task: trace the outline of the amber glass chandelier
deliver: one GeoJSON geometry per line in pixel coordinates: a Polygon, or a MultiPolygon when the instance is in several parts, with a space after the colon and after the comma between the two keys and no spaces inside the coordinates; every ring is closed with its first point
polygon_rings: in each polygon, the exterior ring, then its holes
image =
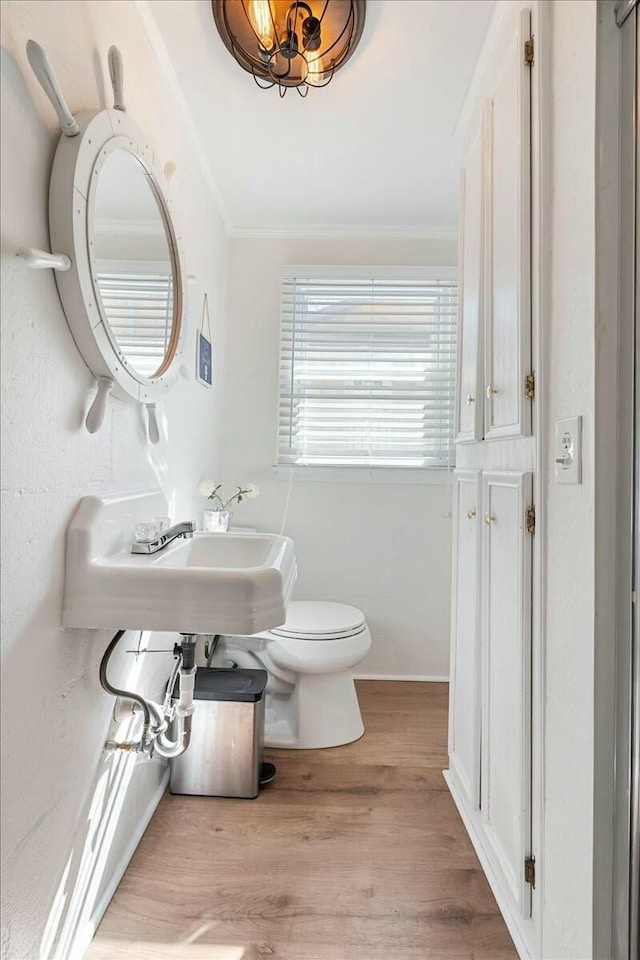
{"type": "Polygon", "coordinates": [[[277,86],[282,97],[291,86],[302,96],[306,96],[310,86],[321,87],[328,85],[336,72],[351,56],[361,37],[365,18],[366,0],[311,0],[307,2],[293,0],[212,0],[213,17],[224,44],[243,69],[252,74],[257,84],[265,89],[277,86]]]}

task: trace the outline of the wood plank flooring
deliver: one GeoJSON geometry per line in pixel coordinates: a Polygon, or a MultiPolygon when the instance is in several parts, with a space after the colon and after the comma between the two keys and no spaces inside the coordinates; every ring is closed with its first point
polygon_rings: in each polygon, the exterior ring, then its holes
{"type": "Polygon", "coordinates": [[[255,801],[164,796],[106,913],[86,960],[349,960],[517,960],[517,954],[440,772],[447,766],[447,684],[366,681],[357,683],[367,733],[358,743],[324,751],[266,751],[278,768],[277,778],[255,801]]]}

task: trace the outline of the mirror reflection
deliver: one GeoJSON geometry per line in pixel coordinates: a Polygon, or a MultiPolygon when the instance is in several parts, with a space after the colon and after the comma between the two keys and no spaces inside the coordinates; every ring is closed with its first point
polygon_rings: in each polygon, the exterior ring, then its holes
{"type": "Polygon", "coordinates": [[[161,374],[170,363],[177,344],[178,324],[172,248],[158,194],[142,163],[125,149],[115,149],[109,154],[99,172],[93,207],[93,219],[89,226],[94,276],[104,315],[112,336],[135,374],[148,379],[161,374]]]}

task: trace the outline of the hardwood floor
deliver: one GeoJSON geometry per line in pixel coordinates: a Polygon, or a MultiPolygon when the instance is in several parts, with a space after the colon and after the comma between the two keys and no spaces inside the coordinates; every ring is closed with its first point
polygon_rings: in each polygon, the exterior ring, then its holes
{"type": "Polygon", "coordinates": [[[87,955],[87,960],[265,960],[517,960],[516,952],[441,774],[447,763],[447,684],[367,681],[357,684],[367,733],[355,744],[323,751],[266,751],[278,766],[277,778],[255,801],[164,796],[109,907],[87,955]]]}

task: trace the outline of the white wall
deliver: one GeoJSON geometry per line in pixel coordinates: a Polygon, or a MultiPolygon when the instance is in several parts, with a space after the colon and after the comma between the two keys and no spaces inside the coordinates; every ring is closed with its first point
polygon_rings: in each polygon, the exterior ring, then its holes
{"type": "MultiPolygon", "coordinates": [[[[451,562],[451,486],[408,483],[310,481],[294,479],[285,531],[295,541],[300,573],[295,594],[298,599],[326,599],[350,603],[362,608],[372,628],[373,650],[357,670],[364,674],[422,677],[448,675],[451,562]]],[[[231,244],[228,380],[225,414],[225,478],[229,485],[256,481],[262,490],[259,501],[245,501],[235,510],[234,523],[280,531],[288,490],[287,477],[274,473],[276,440],[280,309],[280,267],[285,264],[454,265],[457,247],[454,240],[365,239],[233,238],[231,244]]]]}
{"type": "Polygon", "coordinates": [[[545,834],[542,867],[544,874],[543,955],[548,958],[586,958],[592,956],[593,819],[594,665],[594,355],[596,340],[595,309],[595,135],[596,3],[591,0],[557,0],[552,5],[552,150],[551,297],[547,329],[549,361],[547,420],[547,461],[553,470],[553,426],[556,419],[581,414],[583,418],[583,465],[582,486],[567,486],[555,483],[552,474],[546,478],[547,572],[545,762],[545,834]]]}
{"type": "MultiPolygon", "coordinates": [[[[116,0],[52,2],[3,2],[2,31],[2,446],[3,464],[2,497],[4,560],[2,573],[3,769],[3,909],[2,956],[12,960],[63,955],[77,932],[90,934],[89,916],[126,856],[163,783],[164,763],[103,756],[101,746],[109,729],[112,701],[98,686],[98,664],[110,636],[106,633],[60,628],[65,530],[80,497],[162,484],[177,516],[194,516],[194,488],[200,475],[221,473],[220,402],[222,386],[227,238],[217,210],[193,157],[187,130],[174,107],[158,59],[148,43],[134,5],[116,0]],[[14,256],[19,246],[48,246],[47,205],[49,171],[57,139],[54,113],[31,73],[23,50],[29,36],[43,44],[55,68],[73,111],[111,104],[106,50],[116,42],[124,57],[126,102],[132,115],[155,142],[161,167],[170,159],[178,166],[169,186],[182,239],[186,272],[197,278],[188,284],[186,364],[193,371],[195,334],[203,291],[209,290],[215,345],[214,390],[179,379],[164,408],[169,441],[152,450],[146,447],[139,409],[122,403],[111,403],[102,431],[91,437],[81,424],[95,385],[71,338],[50,271],[31,272],[14,256]]],[[[171,659],[160,655],[147,662],[122,652],[114,664],[113,679],[158,693],[171,659]]],[[[122,647],[134,646],[138,637],[128,635],[122,647]]]]}

